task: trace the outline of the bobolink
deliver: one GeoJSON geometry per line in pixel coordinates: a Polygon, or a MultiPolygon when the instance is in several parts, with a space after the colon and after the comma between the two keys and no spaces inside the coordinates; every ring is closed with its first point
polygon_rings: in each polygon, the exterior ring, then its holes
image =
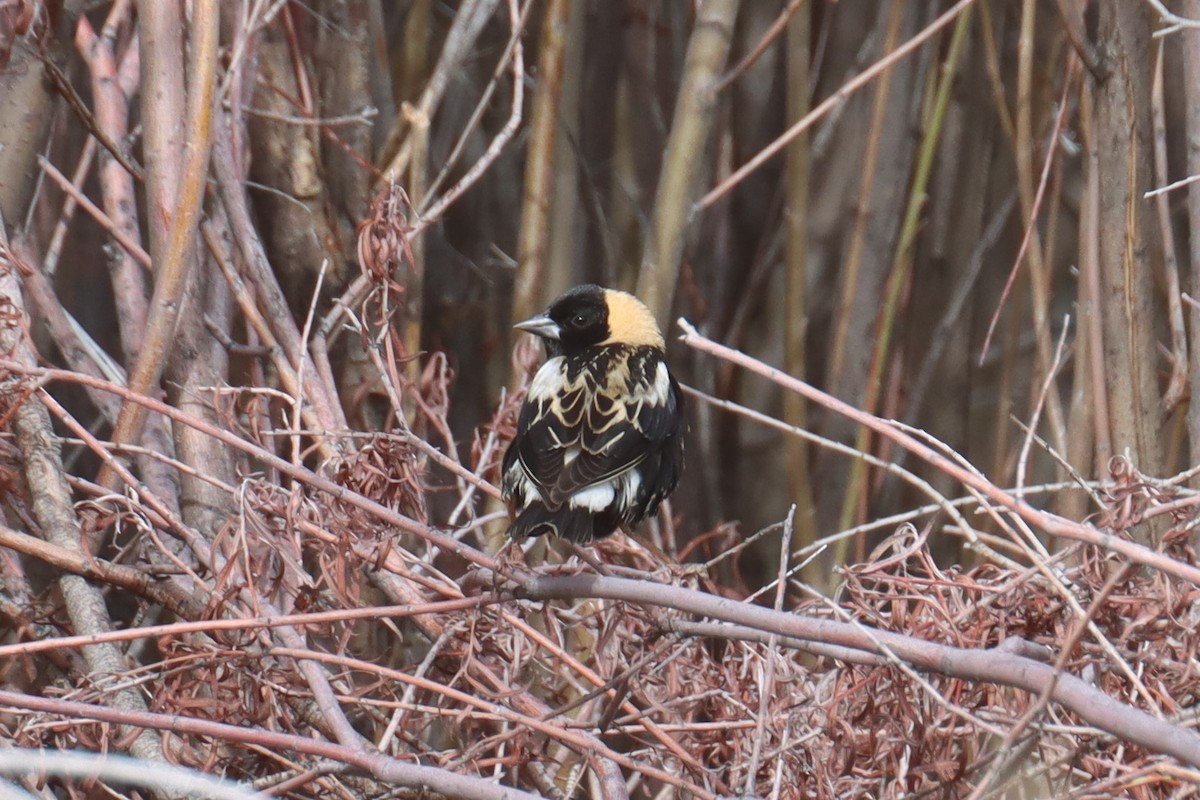
{"type": "Polygon", "coordinates": [[[565,292],[543,313],[514,326],[544,338],[549,357],[534,376],[521,409],[516,435],[502,461],[502,492],[515,518],[509,532],[513,540],[550,533],[584,544],[613,533],[619,525],[631,526],[653,512],[676,486],[682,465],[682,395],[664,360],[664,340],[650,310],[631,294],[586,284],[565,292]]]}

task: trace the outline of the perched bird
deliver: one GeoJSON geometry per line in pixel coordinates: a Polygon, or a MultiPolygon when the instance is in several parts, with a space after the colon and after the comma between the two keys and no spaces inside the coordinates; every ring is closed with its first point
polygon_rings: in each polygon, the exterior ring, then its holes
{"type": "Polygon", "coordinates": [[[516,328],[544,338],[548,357],[534,376],[521,409],[516,435],[502,460],[502,492],[515,519],[508,532],[514,540],[551,533],[581,544],[612,534],[619,526],[631,526],[655,511],[676,486],[682,466],[682,395],[666,364],[663,337],[650,310],[630,293],[584,284],[565,292],[542,314],[517,324],[516,328]]]}

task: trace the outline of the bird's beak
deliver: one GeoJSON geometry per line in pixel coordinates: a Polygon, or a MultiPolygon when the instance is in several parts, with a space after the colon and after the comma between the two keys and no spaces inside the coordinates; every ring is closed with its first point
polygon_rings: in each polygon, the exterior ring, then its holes
{"type": "Polygon", "coordinates": [[[551,319],[547,314],[543,313],[513,325],[515,329],[525,331],[546,339],[560,340],[560,330],[558,324],[551,319]]]}

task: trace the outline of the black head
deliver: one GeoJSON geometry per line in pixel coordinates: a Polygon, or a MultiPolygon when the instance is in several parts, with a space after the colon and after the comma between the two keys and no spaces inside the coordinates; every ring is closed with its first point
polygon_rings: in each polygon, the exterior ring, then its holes
{"type": "Polygon", "coordinates": [[[597,285],[587,284],[570,289],[551,304],[546,314],[557,326],[560,343],[565,352],[600,344],[610,337],[609,316],[605,290],[597,285]]]}
{"type": "Polygon", "coordinates": [[[663,340],[650,311],[632,295],[590,284],[573,287],[555,300],[544,313],[519,323],[515,327],[547,339],[548,351],[568,354],[592,346],[612,344],[647,345],[662,348],[663,340]]]}

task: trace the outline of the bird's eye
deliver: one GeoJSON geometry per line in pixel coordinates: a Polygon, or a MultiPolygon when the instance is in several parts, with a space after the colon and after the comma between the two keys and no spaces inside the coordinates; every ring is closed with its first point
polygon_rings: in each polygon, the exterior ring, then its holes
{"type": "Polygon", "coordinates": [[[573,327],[580,328],[584,327],[587,323],[587,319],[585,315],[581,314],[576,314],[571,321],[573,327]]]}

